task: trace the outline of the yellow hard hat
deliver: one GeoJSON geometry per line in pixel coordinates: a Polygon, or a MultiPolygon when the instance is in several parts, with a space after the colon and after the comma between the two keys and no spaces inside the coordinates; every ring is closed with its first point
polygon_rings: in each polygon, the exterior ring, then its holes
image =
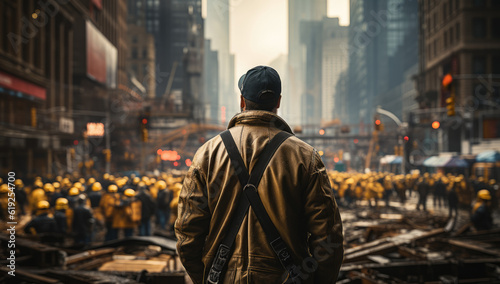
{"type": "Polygon", "coordinates": [[[180,183],[175,183],[173,187],[174,192],[179,192],[182,188],[182,184],[180,183]]]}
{"type": "Polygon", "coordinates": [[[160,180],[156,183],[156,187],[160,190],[162,190],[166,189],[167,186],[165,181],[161,180],[160,180]]]}
{"type": "Polygon", "coordinates": [[[71,196],[75,196],[79,194],[80,194],[80,190],[78,188],[74,187],[73,187],[69,190],[68,195],[71,196]]]}
{"type": "Polygon", "coordinates": [[[491,196],[489,191],[485,189],[483,189],[478,192],[477,197],[484,200],[491,200],[491,196]]]}
{"type": "Polygon", "coordinates": [[[8,186],[7,184],[2,184],[0,187],[0,193],[5,193],[9,191],[8,186]]]}
{"type": "Polygon", "coordinates": [[[102,190],[102,186],[99,182],[95,182],[92,186],[92,191],[98,191],[102,190]]]}
{"type": "Polygon", "coordinates": [[[51,193],[55,191],[54,188],[54,186],[50,183],[46,183],[43,188],[46,192],[51,192],[51,193]]]}
{"type": "Polygon", "coordinates": [[[78,182],[76,182],[73,184],[73,188],[74,187],[80,190],[83,186],[82,183],[78,182]]]}
{"type": "Polygon", "coordinates": [[[59,182],[55,182],[52,184],[55,190],[60,189],[61,186],[59,182]]]}
{"type": "Polygon", "coordinates": [[[85,179],[83,178],[79,178],[78,182],[79,181],[82,185],[83,184],[85,183],[85,179]]]}
{"type": "Polygon", "coordinates": [[[156,183],[156,178],[151,178],[150,181],[151,185],[152,184],[156,183]]]}
{"type": "Polygon", "coordinates": [[[122,179],[118,179],[115,181],[118,187],[123,187],[126,183],[126,181],[122,179]]]}
{"type": "Polygon", "coordinates": [[[87,184],[88,185],[95,183],[97,181],[95,179],[91,177],[91,178],[88,179],[87,184]]]}
{"type": "Polygon", "coordinates": [[[55,209],[57,210],[68,209],[68,200],[65,198],[61,198],[63,197],[59,198],[58,198],[55,203],[55,209]]]}
{"type": "Polygon", "coordinates": [[[61,177],[63,176],[57,176],[56,179],[57,182],[61,182],[63,178],[61,177]]]}
{"type": "Polygon", "coordinates": [[[134,190],[129,188],[128,190],[127,188],[124,192],[124,195],[130,197],[131,197],[135,196],[135,192],[134,190]]]}
{"type": "Polygon", "coordinates": [[[484,181],[484,177],[479,177],[478,180],[478,182],[483,182],[484,181]]]}
{"type": "Polygon", "coordinates": [[[114,181],[115,179],[114,175],[110,175],[109,177],[109,181],[114,181]]]}
{"type": "Polygon", "coordinates": [[[133,180],[133,184],[136,185],[142,180],[138,177],[134,177],[133,180]]]}
{"type": "Polygon", "coordinates": [[[41,180],[36,180],[34,183],[34,187],[37,188],[43,188],[43,182],[42,184],[41,180]]]}
{"type": "Polygon", "coordinates": [[[106,180],[108,180],[110,175],[108,174],[110,173],[104,173],[103,175],[103,179],[106,180]]]}
{"type": "Polygon", "coordinates": [[[49,202],[44,200],[40,201],[39,201],[37,205],[37,209],[41,210],[44,209],[48,209],[50,206],[49,202]]]}
{"type": "Polygon", "coordinates": [[[113,193],[113,192],[117,192],[118,190],[118,189],[117,185],[113,184],[112,184],[108,186],[108,192],[113,193]]]}
{"type": "Polygon", "coordinates": [[[489,182],[490,185],[492,185],[496,184],[496,180],[494,179],[490,179],[489,182]]]}
{"type": "Polygon", "coordinates": [[[23,181],[21,179],[17,179],[14,181],[14,185],[17,187],[20,187],[24,186],[23,181]]]}
{"type": "Polygon", "coordinates": [[[70,178],[64,178],[61,182],[64,186],[68,186],[72,184],[71,183],[69,179],[70,178]]]}

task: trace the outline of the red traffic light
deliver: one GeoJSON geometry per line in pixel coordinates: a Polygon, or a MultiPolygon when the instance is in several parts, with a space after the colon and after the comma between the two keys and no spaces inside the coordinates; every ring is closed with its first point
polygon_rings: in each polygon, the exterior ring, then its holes
{"type": "Polygon", "coordinates": [[[431,126],[432,126],[433,129],[438,129],[440,126],[440,122],[438,121],[434,121],[431,126]]]}
{"type": "Polygon", "coordinates": [[[147,124],[148,120],[145,118],[143,118],[141,122],[143,123],[141,124],[147,124]]]}
{"type": "Polygon", "coordinates": [[[381,125],[381,121],[378,119],[376,120],[375,121],[376,126],[377,125],[381,125]]]}
{"type": "Polygon", "coordinates": [[[324,135],[325,134],[325,130],[324,129],[320,129],[319,132],[320,135],[324,135]]]}
{"type": "Polygon", "coordinates": [[[409,137],[408,136],[404,136],[404,138],[403,138],[406,142],[409,141],[409,137]]]}
{"type": "Polygon", "coordinates": [[[353,140],[354,144],[358,144],[359,140],[357,139],[355,139],[353,140]]]}
{"type": "Polygon", "coordinates": [[[452,83],[453,79],[453,78],[450,74],[446,74],[443,79],[442,82],[442,86],[446,88],[447,87],[452,83]]]}

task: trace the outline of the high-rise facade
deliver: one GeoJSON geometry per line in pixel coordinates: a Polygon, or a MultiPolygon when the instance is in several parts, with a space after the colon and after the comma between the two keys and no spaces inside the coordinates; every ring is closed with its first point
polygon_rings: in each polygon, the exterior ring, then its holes
{"type": "Polygon", "coordinates": [[[27,1],[0,1],[1,34],[0,45],[0,154],[0,171],[4,174],[12,170],[16,170],[16,177],[23,178],[39,175],[49,175],[60,174],[78,169],[78,163],[89,171],[103,166],[102,151],[110,146],[101,138],[90,144],[88,140],[88,123],[101,123],[106,121],[106,113],[117,87],[127,81],[126,63],[127,53],[127,42],[125,38],[127,29],[125,17],[127,12],[125,1],[52,1],[27,1]],[[96,158],[95,166],[91,156],[96,158]]]}
{"type": "Polygon", "coordinates": [[[335,112],[336,107],[335,104],[338,96],[342,96],[344,94],[338,94],[336,89],[337,83],[342,73],[348,69],[348,54],[343,47],[347,45],[348,35],[348,27],[344,26],[340,26],[338,18],[325,18],[323,21],[323,27],[322,36],[323,40],[322,55],[322,78],[321,119],[324,121],[329,121],[339,118],[339,114],[335,112]]]}
{"type": "Polygon", "coordinates": [[[147,31],[153,35],[155,40],[156,60],[156,97],[160,97],[169,96],[169,92],[173,90],[182,90],[184,87],[184,76],[186,72],[183,60],[184,56],[184,50],[188,45],[188,40],[190,29],[187,24],[190,20],[190,8],[195,14],[196,22],[202,26],[201,9],[201,0],[128,0],[128,8],[129,12],[128,21],[138,26],[145,27],[147,31]],[[173,76],[172,84],[169,86],[168,82],[171,76],[173,76]],[[166,89],[170,86],[170,90],[166,89]]]}
{"type": "MultiPolygon", "coordinates": [[[[229,23],[230,11],[230,5],[229,0],[207,0],[207,17],[205,23],[205,38],[210,40],[211,44],[211,49],[217,52],[218,56],[218,85],[219,97],[217,101],[207,101],[208,104],[217,104],[218,114],[211,112],[211,119],[217,121],[224,123],[228,121],[233,115],[239,112],[235,81],[234,75],[235,69],[234,55],[230,51],[230,27],[229,23]]],[[[208,65],[213,61],[207,58],[204,62],[208,65]]],[[[212,68],[208,66],[209,71],[212,68]]],[[[213,109],[212,105],[210,108],[213,109]]]]}
{"type": "Polygon", "coordinates": [[[451,92],[442,87],[441,82],[446,73],[453,77],[455,115],[446,118],[446,115],[440,116],[460,127],[443,127],[442,150],[446,151],[476,154],[485,150],[498,150],[500,146],[500,118],[498,110],[500,106],[500,28],[500,1],[491,0],[471,1],[448,0],[438,1],[424,1],[419,1],[421,25],[420,34],[420,66],[419,87],[417,99],[422,109],[445,109],[447,105],[447,99],[451,97],[451,92]]]}
{"type": "Polygon", "coordinates": [[[306,22],[317,21],[321,22],[326,15],[327,7],[327,0],[314,0],[310,1],[296,0],[288,0],[288,70],[287,87],[288,93],[286,97],[283,97],[283,117],[293,125],[299,125],[305,123],[303,120],[305,111],[302,106],[303,101],[308,92],[306,85],[306,57],[307,47],[304,45],[305,41],[309,43],[314,40],[315,36],[307,38],[301,38],[308,35],[302,33],[303,29],[308,29],[306,22]]]}
{"type": "Polygon", "coordinates": [[[418,63],[418,5],[417,0],[350,0],[350,21],[348,49],[349,57],[348,85],[349,95],[348,105],[349,111],[349,121],[354,124],[359,123],[367,124],[371,123],[377,105],[389,107],[391,111],[397,112],[397,116],[403,116],[401,111],[403,103],[401,92],[396,90],[409,81],[414,74],[409,74],[409,70],[413,70],[418,63]]]}

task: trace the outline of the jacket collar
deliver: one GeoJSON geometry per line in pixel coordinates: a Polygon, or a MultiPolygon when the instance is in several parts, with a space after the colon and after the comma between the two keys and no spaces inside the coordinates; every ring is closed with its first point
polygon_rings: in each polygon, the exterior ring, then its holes
{"type": "Polygon", "coordinates": [[[275,114],[271,112],[258,110],[253,110],[249,111],[244,111],[237,114],[230,120],[227,128],[229,129],[235,126],[240,125],[254,125],[274,127],[287,132],[293,134],[292,130],[286,122],[282,118],[275,114]]]}

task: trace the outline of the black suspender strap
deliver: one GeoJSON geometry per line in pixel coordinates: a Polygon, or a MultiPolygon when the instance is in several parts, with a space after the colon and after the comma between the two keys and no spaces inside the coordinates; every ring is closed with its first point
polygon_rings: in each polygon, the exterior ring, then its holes
{"type": "Polygon", "coordinates": [[[231,249],[241,225],[251,203],[254,211],[266,234],[266,237],[281,263],[291,277],[293,276],[294,266],[289,251],[269,217],[258,195],[257,189],[263,174],[275,152],[279,147],[291,134],[282,131],[275,135],[262,152],[250,175],[234,141],[229,131],[228,129],[220,134],[231,161],[231,164],[236,173],[243,188],[243,192],[240,196],[235,214],[232,218],[228,232],[219,246],[208,276],[207,283],[220,283],[222,271],[227,263],[231,249]],[[248,190],[250,188],[255,190],[248,190]]]}

